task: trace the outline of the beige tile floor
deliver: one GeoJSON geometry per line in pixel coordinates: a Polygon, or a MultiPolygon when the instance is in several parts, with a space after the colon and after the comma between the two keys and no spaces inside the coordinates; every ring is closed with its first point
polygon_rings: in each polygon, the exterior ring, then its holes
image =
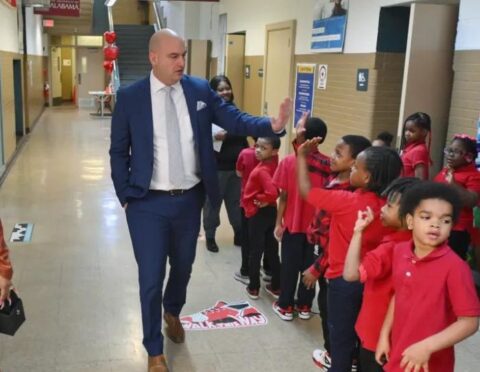
{"type": "MultiPolygon", "coordinates": [[[[54,108],[45,111],[0,189],[0,216],[3,220],[7,236],[16,222],[31,222],[35,224],[32,242],[28,244],[10,243],[15,271],[14,282],[24,300],[28,320],[14,338],[0,335],[0,367],[2,372],[102,372],[106,371],[133,372],[146,370],[146,354],[141,343],[141,324],[136,269],[123,212],[117,202],[110,179],[108,156],[109,136],[109,121],[105,119],[91,119],[86,111],[78,111],[72,108],[54,108]]],[[[268,316],[269,324],[262,327],[187,333],[187,342],[180,346],[166,342],[166,351],[172,372],[308,371],[319,371],[310,360],[311,351],[322,344],[320,322],[317,316],[308,321],[283,322],[271,312],[271,299],[263,292],[263,297],[255,303],[268,316]]],[[[220,254],[211,254],[205,250],[203,241],[199,240],[197,257],[184,314],[189,314],[213,305],[218,300],[246,300],[243,286],[232,279],[232,272],[237,270],[240,256],[239,248],[233,247],[230,229],[227,225],[219,231],[218,239],[221,249],[220,254]]],[[[457,371],[480,371],[479,333],[458,347],[457,371]]]]}

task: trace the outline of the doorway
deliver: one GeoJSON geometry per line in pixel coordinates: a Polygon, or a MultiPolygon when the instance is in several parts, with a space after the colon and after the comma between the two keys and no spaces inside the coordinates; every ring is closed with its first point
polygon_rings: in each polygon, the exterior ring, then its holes
{"type": "MultiPolygon", "coordinates": [[[[263,108],[263,115],[272,116],[277,117],[279,106],[285,97],[291,96],[293,80],[294,52],[295,35],[296,29],[296,20],[289,21],[268,25],[266,27],[265,58],[264,65],[263,108]]],[[[293,125],[286,125],[287,134],[282,139],[282,145],[280,151],[281,155],[285,156],[291,151],[289,146],[293,125]]]]}
{"type": "Polygon", "coordinates": [[[15,114],[15,126],[16,140],[17,146],[24,134],[24,126],[23,103],[22,75],[22,65],[21,60],[15,59],[13,61],[14,94],[15,114]]]}
{"type": "Polygon", "coordinates": [[[226,48],[225,75],[228,77],[232,84],[233,92],[235,99],[235,105],[241,110],[243,110],[244,80],[245,43],[245,33],[236,33],[226,35],[226,48]]]}
{"type": "Polygon", "coordinates": [[[103,91],[105,88],[105,75],[103,67],[103,53],[101,48],[77,48],[76,58],[77,74],[76,82],[77,102],[77,106],[81,108],[91,108],[95,106],[95,98],[87,92],[92,91],[103,91]]]}

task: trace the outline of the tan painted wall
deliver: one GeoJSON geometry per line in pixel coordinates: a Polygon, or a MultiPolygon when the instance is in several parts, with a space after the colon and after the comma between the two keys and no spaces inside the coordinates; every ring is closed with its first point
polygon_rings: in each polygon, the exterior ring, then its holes
{"type": "Polygon", "coordinates": [[[328,124],[328,132],[327,139],[320,149],[326,153],[331,153],[335,144],[341,136],[349,134],[357,134],[372,139],[382,130],[388,130],[394,134],[397,128],[400,100],[400,93],[402,81],[404,55],[377,53],[370,53],[366,54],[327,54],[297,55],[294,63],[317,63],[314,106],[312,115],[320,117],[328,124]],[[369,68],[369,84],[367,92],[356,91],[356,76],[358,68],[369,68]],[[318,64],[328,64],[327,90],[316,90],[318,78],[318,64]]]}
{"type": "Polygon", "coordinates": [[[44,110],[43,82],[47,79],[44,76],[43,71],[48,62],[48,57],[27,55],[27,60],[25,92],[26,100],[26,117],[25,121],[27,133],[31,130],[34,124],[44,110]]]}
{"type": "Polygon", "coordinates": [[[114,24],[134,24],[138,25],[143,24],[148,24],[149,19],[148,14],[148,3],[142,2],[135,0],[118,0],[113,7],[113,18],[114,24]]]}
{"type": "Polygon", "coordinates": [[[245,56],[245,64],[250,66],[250,79],[244,79],[244,111],[245,111],[253,115],[261,115],[263,78],[258,76],[258,70],[263,68],[264,58],[263,56],[245,56]]]}
{"type": "Polygon", "coordinates": [[[454,61],[453,65],[454,75],[450,110],[449,117],[449,125],[447,139],[448,143],[455,133],[463,133],[476,136],[476,122],[480,114],[480,50],[471,50],[469,51],[456,51],[454,55],[454,61]]]}
{"type": "Polygon", "coordinates": [[[13,84],[13,59],[23,59],[20,54],[8,52],[0,51],[1,76],[2,82],[1,86],[2,106],[1,105],[3,121],[3,147],[4,145],[5,163],[12,159],[11,158],[15,150],[16,146],[15,121],[14,85],[13,84]]]}

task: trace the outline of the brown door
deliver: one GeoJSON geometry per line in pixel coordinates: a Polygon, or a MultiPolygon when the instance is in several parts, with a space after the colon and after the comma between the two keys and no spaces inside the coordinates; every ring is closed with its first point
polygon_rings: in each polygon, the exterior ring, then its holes
{"type": "Polygon", "coordinates": [[[231,81],[236,104],[238,108],[243,109],[244,72],[245,46],[245,35],[228,34],[226,40],[226,53],[225,74],[231,81]]]}
{"type": "MultiPolygon", "coordinates": [[[[292,84],[295,31],[295,21],[290,21],[266,26],[266,45],[264,69],[264,81],[263,114],[270,116],[277,116],[279,105],[285,97],[291,96],[292,88],[292,84]]],[[[288,144],[290,141],[292,129],[291,122],[287,126],[287,135],[283,137],[280,152],[283,156],[289,154],[291,148],[288,144]]]]}
{"type": "Polygon", "coordinates": [[[445,144],[452,87],[453,71],[452,72],[454,44],[458,14],[458,7],[449,5],[417,4],[412,4],[411,8],[409,29],[405,65],[398,132],[398,136],[402,136],[403,122],[408,115],[418,111],[427,112],[432,118],[432,147],[430,153],[434,163],[430,170],[430,175],[434,176],[442,166],[443,152],[442,150],[445,144]]]}

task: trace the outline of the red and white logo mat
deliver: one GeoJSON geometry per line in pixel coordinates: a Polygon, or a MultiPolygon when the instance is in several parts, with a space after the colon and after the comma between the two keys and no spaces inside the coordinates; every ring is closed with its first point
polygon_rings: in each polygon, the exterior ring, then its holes
{"type": "Polygon", "coordinates": [[[228,303],[224,301],[218,301],[214,306],[191,315],[180,317],[184,330],[206,330],[217,329],[238,328],[260,326],[266,325],[268,322],[267,318],[256,308],[246,301],[238,302],[232,302],[228,303]]]}

